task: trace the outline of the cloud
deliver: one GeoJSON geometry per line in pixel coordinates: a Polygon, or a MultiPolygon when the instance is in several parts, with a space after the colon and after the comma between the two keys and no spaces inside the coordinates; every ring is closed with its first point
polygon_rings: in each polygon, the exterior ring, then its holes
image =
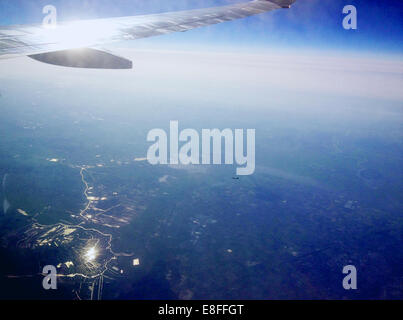
{"type": "Polygon", "coordinates": [[[349,97],[368,100],[373,99],[403,103],[403,62],[399,57],[351,56],[333,52],[314,52],[270,51],[262,53],[192,52],[128,49],[120,49],[116,53],[134,60],[134,70],[122,71],[82,70],[57,67],[39,63],[26,58],[0,61],[0,78],[4,84],[13,80],[40,83],[49,90],[55,89],[85,86],[98,90],[112,92],[116,91],[123,95],[140,97],[153,95],[157,101],[161,96],[184,100],[205,99],[246,105],[263,106],[274,101],[304,105],[309,104],[316,95],[327,95],[342,98],[347,102],[349,97]]]}

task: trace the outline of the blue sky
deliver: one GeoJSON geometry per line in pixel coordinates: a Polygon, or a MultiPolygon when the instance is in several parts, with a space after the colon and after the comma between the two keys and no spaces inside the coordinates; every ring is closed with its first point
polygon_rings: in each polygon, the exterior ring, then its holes
{"type": "MultiPolygon", "coordinates": [[[[288,10],[279,10],[254,17],[191,31],[187,33],[175,34],[141,41],[146,43],[177,44],[188,46],[201,46],[240,47],[314,49],[360,51],[379,53],[396,53],[401,54],[403,50],[403,1],[399,0],[366,1],[362,0],[297,0],[292,9],[288,10]],[[347,31],[342,28],[342,8],[349,4],[355,5],[358,12],[358,30],[351,30],[347,31]]],[[[0,4],[0,20],[2,25],[13,24],[35,23],[42,22],[42,6],[52,4],[57,7],[60,20],[68,20],[144,14],[212,6],[240,2],[236,0],[120,0],[114,1],[102,0],[2,0],[0,4]]]]}

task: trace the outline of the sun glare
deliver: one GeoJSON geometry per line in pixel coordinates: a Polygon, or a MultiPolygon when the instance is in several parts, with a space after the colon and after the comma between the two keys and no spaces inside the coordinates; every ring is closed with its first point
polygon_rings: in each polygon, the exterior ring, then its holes
{"type": "Polygon", "coordinates": [[[98,254],[98,253],[95,247],[92,247],[90,248],[85,252],[84,257],[87,262],[90,262],[95,260],[98,254]]]}

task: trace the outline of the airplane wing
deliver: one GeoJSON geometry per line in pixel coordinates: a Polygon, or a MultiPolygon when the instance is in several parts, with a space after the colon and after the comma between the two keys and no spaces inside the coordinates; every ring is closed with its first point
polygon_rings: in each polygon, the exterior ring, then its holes
{"type": "Polygon", "coordinates": [[[0,26],[0,59],[22,56],[28,56],[42,62],[71,67],[124,69],[133,67],[131,61],[93,48],[101,45],[126,40],[132,40],[182,31],[181,32],[204,26],[211,25],[242,18],[281,8],[288,8],[297,0],[256,0],[247,2],[211,8],[155,14],[91,20],[83,20],[70,22],[58,23],[57,27],[51,28],[40,25],[26,25],[0,26]]]}

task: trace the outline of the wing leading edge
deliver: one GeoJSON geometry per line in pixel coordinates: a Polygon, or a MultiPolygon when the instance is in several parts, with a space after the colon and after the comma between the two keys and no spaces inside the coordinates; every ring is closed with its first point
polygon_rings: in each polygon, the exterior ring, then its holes
{"type": "MultiPolygon", "coordinates": [[[[200,27],[243,18],[281,8],[289,8],[296,0],[256,0],[247,2],[224,6],[158,14],[78,21],[59,23],[56,28],[47,28],[40,25],[21,25],[0,27],[0,59],[24,56],[40,57],[39,61],[50,63],[55,60],[51,53],[61,51],[68,54],[68,49],[87,48],[125,40],[132,40],[177,32],[182,32],[200,27]],[[49,61],[45,61],[48,56],[49,61]]],[[[72,63],[71,58],[65,66],[73,66],[88,67],[80,63],[72,63]]],[[[64,65],[60,54],[57,54],[58,65],[64,65]]],[[[84,55],[75,54],[79,57],[84,55]]]]}

